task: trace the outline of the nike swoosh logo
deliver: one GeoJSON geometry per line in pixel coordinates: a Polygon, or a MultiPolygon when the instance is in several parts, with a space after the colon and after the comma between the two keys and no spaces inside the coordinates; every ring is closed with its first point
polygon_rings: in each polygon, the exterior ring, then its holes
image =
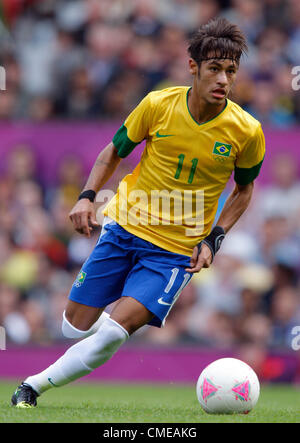
{"type": "Polygon", "coordinates": [[[52,386],[53,385],[55,387],[57,387],[57,385],[55,385],[52,381],[50,377],[49,376],[48,380],[52,386]]]}
{"type": "Polygon", "coordinates": [[[163,301],[163,297],[162,296],[159,300],[158,298],[158,303],[164,305],[171,306],[171,303],[167,303],[163,301]]]}
{"type": "Polygon", "coordinates": [[[159,130],[158,132],[157,130],[156,135],[158,138],[162,138],[174,136],[173,134],[166,134],[168,135],[159,134],[159,130]]]}

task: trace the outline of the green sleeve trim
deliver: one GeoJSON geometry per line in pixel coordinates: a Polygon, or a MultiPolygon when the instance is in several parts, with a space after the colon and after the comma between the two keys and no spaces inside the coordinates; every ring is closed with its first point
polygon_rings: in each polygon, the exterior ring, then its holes
{"type": "Polygon", "coordinates": [[[237,184],[242,185],[246,185],[250,183],[258,176],[264,159],[261,162],[254,166],[250,168],[243,168],[235,167],[234,175],[234,179],[237,184]]]}
{"type": "Polygon", "coordinates": [[[118,154],[119,157],[124,158],[129,155],[132,151],[139,143],[136,143],[130,140],[127,134],[127,129],[125,125],[123,124],[119,129],[114,136],[112,141],[117,150],[118,154]]]}

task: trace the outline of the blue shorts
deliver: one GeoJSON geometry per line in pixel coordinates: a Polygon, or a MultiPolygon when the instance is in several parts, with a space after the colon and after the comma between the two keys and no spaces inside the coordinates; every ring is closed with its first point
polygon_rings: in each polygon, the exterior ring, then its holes
{"type": "Polygon", "coordinates": [[[154,317],[148,324],[159,327],[164,324],[166,318],[181,292],[191,279],[193,274],[186,272],[185,268],[190,266],[190,258],[184,255],[173,253],[165,250],[126,231],[114,221],[104,224],[98,241],[93,251],[82,267],[72,287],[69,297],[72,301],[89,306],[103,308],[124,296],[129,296],[137,300],[153,313],[154,317]]]}

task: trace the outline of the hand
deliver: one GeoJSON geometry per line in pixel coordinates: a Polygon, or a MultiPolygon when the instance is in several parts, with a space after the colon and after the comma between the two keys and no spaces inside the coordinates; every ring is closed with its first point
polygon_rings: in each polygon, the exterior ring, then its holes
{"type": "Polygon", "coordinates": [[[198,272],[203,268],[208,268],[212,262],[212,254],[210,249],[207,245],[203,243],[201,246],[200,254],[199,255],[198,247],[196,245],[194,248],[192,256],[190,262],[190,268],[189,268],[184,269],[188,272],[194,273],[198,272]]]}
{"type": "Polygon", "coordinates": [[[83,198],[77,202],[69,214],[69,216],[73,224],[75,229],[78,233],[83,234],[88,237],[90,237],[90,234],[94,227],[99,227],[99,224],[96,219],[95,208],[94,204],[89,199],[83,198]]]}

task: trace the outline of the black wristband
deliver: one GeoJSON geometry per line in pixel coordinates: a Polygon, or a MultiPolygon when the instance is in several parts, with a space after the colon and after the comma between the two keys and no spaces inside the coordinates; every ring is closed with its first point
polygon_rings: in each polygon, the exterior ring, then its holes
{"type": "Polygon", "coordinates": [[[92,202],[94,202],[96,196],[96,192],[92,190],[87,190],[85,191],[84,191],[79,195],[78,200],[80,200],[84,198],[86,198],[90,200],[92,202]]]}
{"type": "Polygon", "coordinates": [[[225,237],[225,232],[223,228],[219,226],[215,226],[209,235],[202,240],[197,246],[198,246],[198,253],[202,252],[201,251],[201,248],[203,243],[207,245],[210,249],[212,254],[212,262],[216,253],[220,248],[221,244],[225,237]]]}

